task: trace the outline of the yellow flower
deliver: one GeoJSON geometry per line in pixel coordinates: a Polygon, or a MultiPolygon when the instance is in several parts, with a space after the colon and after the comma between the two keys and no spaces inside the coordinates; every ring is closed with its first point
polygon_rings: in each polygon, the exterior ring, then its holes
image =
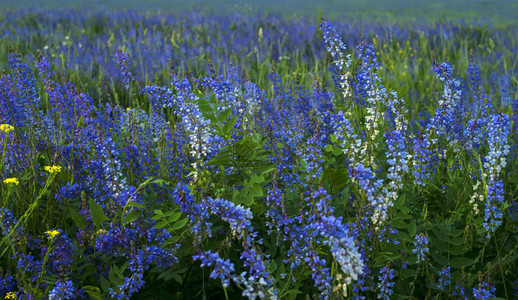
{"type": "Polygon", "coordinates": [[[60,232],[56,230],[53,230],[49,231],[44,232],[48,235],[50,239],[52,239],[56,236],[59,235],[60,232]]]}
{"type": "Polygon", "coordinates": [[[19,180],[16,178],[8,178],[3,181],[6,184],[12,184],[17,185],[19,184],[19,180]]]}
{"type": "Polygon", "coordinates": [[[51,174],[57,173],[61,172],[61,168],[60,166],[56,166],[52,165],[54,166],[46,166],[44,167],[45,171],[49,172],[51,174]]]}
{"type": "Polygon", "coordinates": [[[9,133],[9,132],[14,130],[14,127],[8,124],[1,124],[0,127],[0,131],[2,132],[9,133]]]}
{"type": "Polygon", "coordinates": [[[5,299],[17,299],[17,297],[15,293],[13,292],[8,292],[5,296],[4,300],[5,299]]]}

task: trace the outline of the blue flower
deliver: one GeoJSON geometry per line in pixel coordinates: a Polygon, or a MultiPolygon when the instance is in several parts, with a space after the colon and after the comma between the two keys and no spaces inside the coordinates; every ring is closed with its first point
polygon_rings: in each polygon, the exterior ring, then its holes
{"type": "Polygon", "coordinates": [[[57,281],[54,287],[50,290],[49,295],[48,294],[50,300],[69,299],[77,299],[77,290],[74,286],[72,281],[71,280],[63,281],[65,280],[60,280],[58,281],[57,281]]]}
{"type": "Polygon", "coordinates": [[[438,287],[443,290],[443,291],[447,289],[451,282],[450,277],[451,277],[450,270],[450,266],[444,266],[440,272],[439,273],[439,282],[438,287]]]}
{"type": "Polygon", "coordinates": [[[473,288],[473,296],[475,299],[484,300],[488,300],[496,297],[496,289],[494,286],[487,282],[483,281],[479,283],[477,288],[473,288]]]}
{"type": "Polygon", "coordinates": [[[390,266],[386,266],[381,269],[380,270],[378,278],[379,282],[378,281],[377,285],[379,292],[377,296],[379,300],[380,299],[389,300],[393,292],[392,287],[396,284],[391,280],[395,278],[394,271],[394,270],[389,267],[390,266]]]}
{"type": "Polygon", "coordinates": [[[210,278],[214,279],[218,278],[222,281],[223,287],[227,288],[229,286],[231,278],[232,280],[236,276],[232,273],[235,271],[234,265],[230,260],[226,260],[219,257],[218,253],[210,251],[206,251],[193,256],[193,260],[201,260],[201,267],[208,267],[213,266],[214,268],[210,275],[210,278]]]}
{"type": "Polygon", "coordinates": [[[416,242],[414,242],[415,247],[417,248],[412,250],[413,253],[417,254],[417,263],[423,262],[425,259],[426,255],[429,251],[428,246],[427,248],[428,242],[429,244],[428,238],[425,234],[421,233],[421,234],[415,236],[416,242]]]}

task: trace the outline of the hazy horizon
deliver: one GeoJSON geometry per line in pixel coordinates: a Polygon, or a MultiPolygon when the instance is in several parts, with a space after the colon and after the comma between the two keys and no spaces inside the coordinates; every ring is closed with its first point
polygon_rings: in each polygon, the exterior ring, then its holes
{"type": "Polygon", "coordinates": [[[134,9],[144,11],[161,11],[177,13],[192,10],[208,10],[220,14],[239,12],[253,14],[271,12],[290,17],[316,18],[319,10],[328,18],[335,19],[347,18],[356,19],[385,19],[395,21],[414,21],[419,20],[434,21],[443,18],[448,20],[455,19],[464,19],[468,21],[486,21],[496,23],[509,23],[517,21],[518,9],[518,1],[510,0],[491,1],[473,0],[454,0],[450,1],[438,0],[434,1],[416,0],[411,1],[407,0],[351,0],[347,1],[333,0],[308,1],[292,0],[277,1],[273,0],[264,0],[260,2],[248,0],[213,0],[209,1],[193,0],[151,0],[145,1],[125,0],[111,0],[107,1],[93,0],[66,1],[62,0],[45,1],[32,0],[3,0],[3,9],[13,10],[34,8],[39,9],[52,9],[67,8],[97,10],[119,10],[134,9]]]}

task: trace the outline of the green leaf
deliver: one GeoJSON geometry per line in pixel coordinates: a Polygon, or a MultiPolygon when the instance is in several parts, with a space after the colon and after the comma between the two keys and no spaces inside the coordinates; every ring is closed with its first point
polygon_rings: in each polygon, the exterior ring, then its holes
{"type": "Polygon", "coordinates": [[[155,184],[159,185],[160,186],[164,186],[162,185],[167,184],[169,183],[165,180],[161,179],[155,179],[157,180],[153,180],[152,183],[155,184]]]}
{"type": "Polygon", "coordinates": [[[91,198],[89,199],[90,213],[95,227],[99,229],[102,224],[102,222],[111,220],[104,214],[103,208],[99,205],[91,198]]]}
{"type": "Polygon", "coordinates": [[[187,224],[188,220],[186,217],[185,219],[183,219],[175,223],[172,228],[174,230],[178,230],[182,228],[187,224]]]}
{"type": "Polygon", "coordinates": [[[197,103],[198,105],[199,110],[203,113],[209,114],[213,114],[213,108],[210,104],[210,103],[203,99],[198,99],[197,103]]]}
{"type": "Polygon", "coordinates": [[[271,273],[275,272],[277,268],[277,264],[276,264],[275,260],[271,260],[271,262],[269,267],[270,271],[269,269],[270,273],[271,273]]]}
{"type": "Polygon", "coordinates": [[[444,228],[442,227],[437,227],[432,229],[433,232],[438,239],[445,242],[449,242],[449,239],[447,235],[444,231],[444,228]]]}
{"type": "Polygon", "coordinates": [[[449,251],[449,245],[448,243],[436,238],[437,237],[431,236],[430,239],[431,244],[435,246],[435,248],[444,253],[449,251]]]}
{"type": "Polygon", "coordinates": [[[131,223],[139,219],[142,214],[143,213],[139,210],[132,210],[123,218],[123,222],[126,223],[131,223]]]}
{"type": "Polygon", "coordinates": [[[213,158],[207,162],[207,165],[217,165],[228,166],[232,165],[231,158],[231,154],[229,153],[225,153],[213,158]]]}
{"type": "Polygon", "coordinates": [[[257,197],[262,197],[264,194],[261,186],[257,184],[254,184],[251,188],[250,193],[252,196],[257,197]]]}
{"type": "Polygon", "coordinates": [[[229,116],[231,115],[232,109],[230,108],[227,109],[218,114],[217,119],[220,123],[222,123],[228,120],[229,116]]]}
{"type": "Polygon", "coordinates": [[[404,278],[410,278],[415,276],[416,272],[416,270],[411,269],[407,269],[405,270],[401,270],[401,276],[404,278]]]}
{"type": "Polygon", "coordinates": [[[254,196],[249,194],[241,198],[242,200],[242,202],[241,203],[247,206],[251,206],[254,202],[254,196]]]}
{"type": "Polygon", "coordinates": [[[413,242],[413,238],[409,238],[411,237],[405,232],[401,230],[399,230],[397,236],[400,241],[409,242],[409,243],[413,242]]]}
{"type": "Polygon", "coordinates": [[[288,291],[287,294],[289,295],[293,295],[302,294],[302,292],[300,290],[296,289],[292,289],[288,291]]]}
{"type": "Polygon", "coordinates": [[[124,284],[124,276],[121,275],[118,269],[114,264],[110,269],[108,276],[110,281],[110,284],[111,282],[113,286],[119,286],[123,284],[124,284]]]}
{"type": "Polygon", "coordinates": [[[452,261],[451,266],[456,268],[465,267],[469,266],[475,263],[475,260],[469,258],[463,257],[456,257],[452,259],[452,261]]]}
{"type": "Polygon", "coordinates": [[[457,237],[450,239],[449,243],[450,242],[453,245],[457,246],[464,245],[465,243],[464,238],[462,237],[457,237]]]}
{"type": "Polygon", "coordinates": [[[339,148],[334,148],[332,153],[336,156],[343,154],[343,150],[339,148]]]}
{"type": "Polygon", "coordinates": [[[232,198],[232,202],[237,205],[241,204],[243,202],[240,202],[240,193],[241,195],[240,191],[236,190],[234,190],[233,193],[232,198]]]}
{"type": "Polygon", "coordinates": [[[83,116],[81,116],[77,123],[77,127],[82,128],[83,126],[84,121],[83,116]]]}
{"type": "Polygon", "coordinates": [[[451,247],[450,252],[450,254],[455,255],[462,255],[470,250],[470,247],[469,247],[465,245],[457,245],[459,246],[455,246],[451,247]]]}
{"type": "Polygon", "coordinates": [[[69,211],[70,215],[72,219],[77,226],[83,230],[85,229],[87,224],[86,223],[83,216],[81,215],[75,210],[71,207],[70,206],[69,211]]]}
{"type": "Polygon", "coordinates": [[[143,210],[144,206],[144,205],[131,201],[127,202],[126,206],[129,207],[133,207],[142,208],[143,210]]]}
{"type": "Polygon", "coordinates": [[[234,126],[237,121],[237,117],[235,115],[234,117],[224,124],[223,129],[222,129],[224,134],[229,134],[232,130],[234,126]]]}
{"type": "Polygon", "coordinates": [[[448,263],[448,258],[443,255],[436,253],[430,253],[431,256],[438,264],[443,265],[447,265],[448,263]]]}
{"type": "Polygon", "coordinates": [[[155,215],[149,219],[154,220],[156,220],[154,221],[162,219],[164,217],[159,215],[155,215]]]}
{"type": "Polygon", "coordinates": [[[261,183],[265,181],[265,180],[264,176],[257,176],[256,174],[252,174],[250,181],[250,184],[259,183],[261,183]]]}
{"type": "Polygon", "coordinates": [[[411,215],[406,213],[402,211],[398,211],[396,215],[396,218],[401,220],[405,220],[412,219],[412,216],[411,215]]]}
{"type": "Polygon", "coordinates": [[[408,224],[402,220],[397,219],[393,219],[392,221],[391,219],[391,226],[398,229],[404,229],[408,228],[408,224]]]}
{"type": "Polygon", "coordinates": [[[144,187],[150,183],[153,179],[153,177],[151,177],[149,178],[139,185],[138,190],[142,189],[144,187]]]}
{"type": "Polygon", "coordinates": [[[409,234],[411,237],[415,236],[417,227],[416,228],[416,223],[415,219],[412,219],[410,222],[410,223],[408,227],[409,234]]]}
{"type": "Polygon", "coordinates": [[[216,97],[215,93],[211,93],[209,97],[209,103],[213,105],[217,104],[216,97]]]}
{"type": "Polygon", "coordinates": [[[92,298],[96,300],[101,300],[105,299],[101,296],[101,290],[97,287],[89,285],[85,286],[83,286],[82,289],[92,298]]]}
{"type": "Polygon", "coordinates": [[[341,190],[347,186],[347,182],[349,178],[348,175],[348,170],[344,168],[339,168],[341,169],[328,169],[325,171],[324,178],[328,178],[329,182],[334,190],[341,190]]]}
{"type": "Polygon", "coordinates": [[[157,229],[161,229],[166,227],[167,225],[168,227],[169,222],[168,224],[167,220],[162,220],[158,222],[154,227],[157,229]]]}
{"type": "Polygon", "coordinates": [[[101,281],[101,287],[104,293],[108,293],[110,286],[111,286],[110,281],[103,276],[100,277],[101,281]]]}
{"type": "Polygon", "coordinates": [[[173,210],[173,211],[166,212],[164,215],[168,220],[169,222],[173,222],[177,221],[180,217],[182,213],[181,212],[177,212],[173,210]]]}

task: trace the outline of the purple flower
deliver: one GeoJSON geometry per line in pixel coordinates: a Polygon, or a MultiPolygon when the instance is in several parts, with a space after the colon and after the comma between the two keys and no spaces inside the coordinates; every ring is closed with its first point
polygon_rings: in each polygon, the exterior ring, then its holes
{"type": "Polygon", "coordinates": [[[124,85],[125,83],[125,88],[128,90],[130,82],[135,79],[129,70],[130,65],[131,67],[131,61],[129,58],[127,53],[119,49],[115,52],[115,57],[118,65],[119,65],[120,70],[123,80],[124,85]]]}
{"type": "Polygon", "coordinates": [[[417,254],[417,263],[423,262],[425,259],[426,254],[429,250],[427,246],[429,241],[427,235],[426,235],[422,233],[420,234],[415,236],[416,242],[414,242],[415,247],[417,248],[412,250],[413,253],[417,254]]]}
{"type": "Polygon", "coordinates": [[[438,287],[443,290],[446,290],[448,286],[449,286],[451,282],[450,277],[451,277],[450,270],[450,266],[444,266],[440,272],[439,273],[439,282],[438,287]]]}
{"type": "Polygon", "coordinates": [[[70,280],[66,281],[62,280],[58,280],[60,281],[57,281],[55,286],[50,290],[48,299],[52,300],[65,299],[76,299],[77,294],[77,290],[73,285],[72,281],[70,280]]]}
{"type": "Polygon", "coordinates": [[[226,260],[219,257],[218,253],[210,251],[206,251],[193,256],[193,260],[201,260],[201,267],[208,267],[213,266],[214,268],[210,275],[210,278],[214,279],[218,278],[222,281],[223,287],[227,288],[229,286],[231,278],[232,280],[236,276],[232,273],[235,271],[234,265],[230,260],[226,259],[226,260]]]}
{"type": "Polygon", "coordinates": [[[379,300],[380,299],[388,300],[391,298],[388,296],[392,295],[393,292],[392,287],[396,284],[391,280],[395,278],[394,271],[394,270],[389,267],[390,266],[385,266],[380,270],[378,278],[379,282],[378,281],[377,285],[379,292],[377,296],[379,300]]]}
{"type": "Polygon", "coordinates": [[[491,298],[495,298],[496,296],[496,289],[494,286],[487,282],[483,281],[479,283],[477,288],[473,288],[473,295],[475,299],[485,300],[489,300],[491,298]]]}

